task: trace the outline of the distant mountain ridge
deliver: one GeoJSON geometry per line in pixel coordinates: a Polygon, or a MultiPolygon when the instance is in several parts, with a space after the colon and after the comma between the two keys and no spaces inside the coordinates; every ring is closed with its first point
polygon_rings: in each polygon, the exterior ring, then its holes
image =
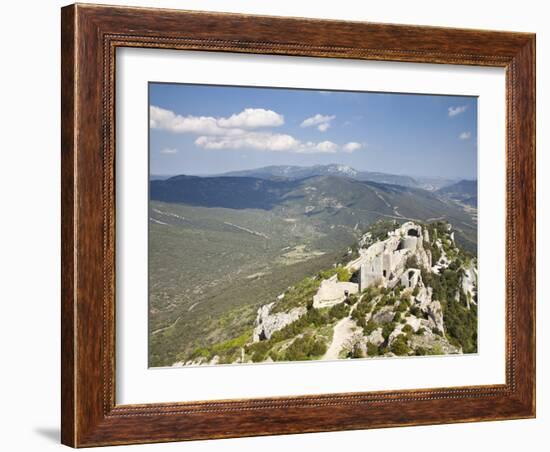
{"type": "Polygon", "coordinates": [[[182,175],[163,180],[154,180],[150,182],[150,200],[207,207],[219,207],[237,209],[263,209],[270,210],[278,206],[287,205],[298,206],[304,210],[308,205],[311,212],[327,207],[341,208],[346,207],[361,208],[386,212],[391,215],[396,215],[391,204],[413,215],[411,208],[419,202],[428,206],[431,213],[435,216],[440,212],[445,211],[445,205],[439,201],[436,195],[422,189],[400,185],[360,180],[330,174],[321,176],[315,175],[298,179],[284,178],[275,178],[271,179],[249,176],[238,176],[230,175],[205,177],[182,175]]]}
{"type": "MultiPolygon", "coordinates": [[[[281,179],[294,180],[317,176],[326,176],[330,175],[344,177],[361,181],[368,181],[414,188],[420,188],[429,191],[435,191],[458,182],[459,179],[452,179],[440,177],[429,177],[394,174],[372,171],[361,171],[347,165],[339,164],[330,164],[326,165],[316,165],[307,167],[292,165],[274,165],[245,170],[232,171],[220,173],[195,175],[199,177],[250,177],[269,180],[277,180],[281,179]]],[[[178,175],[163,175],[151,174],[150,180],[167,180],[178,175]]]]}
{"type": "Polygon", "coordinates": [[[369,181],[403,186],[407,187],[422,188],[421,184],[411,176],[403,175],[388,174],[379,172],[359,171],[347,165],[335,164],[317,165],[306,167],[286,165],[276,166],[270,166],[249,170],[234,171],[220,174],[216,176],[228,176],[255,177],[265,179],[302,179],[315,176],[327,176],[331,175],[345,177],[362,181],[369,181]]]}
{"type": "MultiPolygon", "coordinates": [[[[339,173],[355,174],[343,168],[336,172],[297,179],[285,177],[215,176],[200,176],[182,175],[150,181],[149,235],[151,279],[160,283],[151,289],[150,332],[150,363],[152,367],[168,365],[185,358],[197,347],[232,339],[231,335],[252,327],[258,306],[267,304],[297,281],[315,274],[321,269],[328,269],[347,256],[364,231],[368,230],[380,220],[403,223],[413,221],[422,224],[444,221],[459,226],[455,230],[455,243],[475,256],[477,252],[477,228],[475,215],[446,196],[419,188],[356,179],[339,173]],[[197,339],[210,337],[206,344],[197,339]],[[253,282],[254,290],[247,289],[253,282]]],[[[379,240],[378,233],[373,229],[374,239],[379,240]]]]}
{"type": "Polygon", "coordinates": [[[454,184],[442,188],[436,191],[436,194],[477,208],[477,199],[478,185],[477,180],[462,180],[454,184]]]}

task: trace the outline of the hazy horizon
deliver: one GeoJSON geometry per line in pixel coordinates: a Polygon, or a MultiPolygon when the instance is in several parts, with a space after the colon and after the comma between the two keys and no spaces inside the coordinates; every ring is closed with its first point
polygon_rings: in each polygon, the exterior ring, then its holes
{"type": "MultiPolygon", "coordinates": [[[[183,175],[201,177],[208,177],[223,176],[224,174],[242,171],[254,171],[266,168],[280,166],[290,166],[302,168],[311,168],[321,165],[312,164],[314,165],[270,165],[259,167],[244,168],[237,170],[224,171],[219,173],[194,173],[184,172],[168,173],[164,174],[151,172],[149,176],[156,177],[173,177],[183,175]]],[[[454,178],[438,176],[429,176],[405,173],[390,173],[356,169],[358,168],[350,167],[355,170],[360,171],[392,175],[401,176],[407,176],[420,179],[425,179],[458,180],[477,181],[477,177],[473,178],[454,178]]],[[[328,164],[320,166],[328,166],[333,164],[328,164]]],[[[346,167],[350,165],[342,165],[346,167]]],[[[335,165],[341,165],[340,163],[335,165]]]]}

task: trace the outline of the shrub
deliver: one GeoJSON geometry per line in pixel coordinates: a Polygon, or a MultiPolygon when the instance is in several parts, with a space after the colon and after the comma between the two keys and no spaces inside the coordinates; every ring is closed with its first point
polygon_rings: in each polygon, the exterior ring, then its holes
{"type": "Polygon", "coordinates": [[[273,344],[268,341],[261,341],[249,345],[244,349],[250,355],[253,362],[260,362],[266,360],[267,354],[273,344]]]}
{"type": "Polygon", "coordinates": [[[284,353],[284,359],[288,361],[306,360],[318,357],[324,355],[327,349],[326,343],[321,338],[315,338],[313,335],[309,334],[296,338],[288,347],[284,353]]]}
{"type": "Polygon", "coordinates": [[[417,347],[415,350],[415,355],[418,356],[423,356],[427,354],[427,352],[425,348],[421,347],[417,347]]]}
{"type": "Polygon", "coordinates": [[[351,277],[351,273],[350,272],[347,268],[340,266],[336,269],[338,277],[337,275],[337,277],[340,282],[347,282],[349,281],[351,277]]]}
{"type": "Polygon", "coordinates": [[[378,346],[370,342],[367,342],[367,355],[370,356],[379,356],[380,354],[380,352],[378,346]]]}
{"type": "Polygon", "coordinates": [[[361,334],[355,334],[347,340],[343,346],[343,349],[346,353],[346,357],[351,358],[364,358],[365,356],[364,350],[362,344],[363,338],[361,334]]]}
{"type": "Polygon", "coordinates": [[[405,312],[408,308],[408,304],[407,302],[402,300],[399,304],[396,310],[398,312],[405,312]]]}
{"type": "Polygon", "coordinates": [[[403,333],[408,334],[412,334],[414,332],[413,327],[409,324],[407,324],[403,326],[402,331],[403,333]]]}
{"type": "Polygon", "coordinates": [[[364,334],[368,336],[369,335],[379,327],[379,325],[373,320],[369,320],[363,330],[364,330],[364,334]]]}
{"type": "Polygon", "coordinates": [[[477,350],[477,306],[472,304],[468,310],[466,306],[456,302],[452,301],[446,303],[442,303],[443,311],[443,315],[448,336],[456,341],[462,348],[464,353],[475,353],[477,350]]]}
{"type": "Polygon", "coordinates": [[[212,355],[211,351],[205,347],[199,347],[192,352],[190,356],[191,359],[203,358],[207,360],[211,359],[212,355]]]}
{"type": "Polygon", "coordinates": [[[325,354],[327,350],[327,346],[325,342],[319,339],[317,340],[316,340],[312,343],[309,351],[309,355],[314,357],[319,356],[321,356],[325,354]]]}
{"type": "Polygon", "coordinates": [[[355,304],[358,300],[358,296],[355,294],[350,294],[347,301],[349,305],[351,305],[355,304]]]}
{"type": "Polygon", "coordinates": [[[362,291],[363,296],[363,300],[369,301],[373,299],[375,297],[380,294],[380,289],[376,287],[373,286],[369,286],[362,291]]]}
{"type": "Polygon", "coordinates": [[[318,274],[319,279],[324,280],[324,279],[328,279],[334,275],[335,275],[337,271],[336,267],[333,268],[319,271],[318,274]]]}
{"type": "Polygon", "coordinates": [[[350,307],[344,303],[340,303],[331,307],[328,313],[329,318],[332,320],[338,320],[343,318],[349,315],[350,307]]]}
{"type": "Polygon", "coordinates": [[[394,330],[396,325],[395,324],[394,322],[392,322],[384,324],[382,332],[382,335],[385,341],[387,342],[388,339],[391,334],[394,330]]]}
{"type": "Polygon", "coordinates": [[[415,333],[417,335],[422,335],[427,331],[422,327],[418,329],[415,333]]]}
{"type": "Polygon", "coordinates": [[[388,232],[392,231],[396,229],[399,223],[394,220],[380,219],[374,223],[370,226],[367,232],[370,232],[373,241],[378,241],[383,240],[387,238],[388,232]]]}
{"type": "Polygon", "coordinates": [[[411,350],[407,343],[407,339],[405,335],[401,334],[394,339],[391,345],[391,350],[395,355],[400,356],[408,355],[409,354],[411,350]]]}
{"type": "Polygon", "coordinates": [[[352,319],[354,319],[355,320],[357,325],[364,329],[366,327],[366,323],[365,316],[359,309],[355,309],[351,315],[352,319]]]}
{"type": "Polygon", "coordinates": [[[440,355],[444,354],[444,352],[441,345],[437,343],[432,348],[427,351],[427,354],[432,355],[440,355]]]}
{"type": "Polygon", "coordinates": [[[312,308],[300,318],[289,324],[280,330],[274,332],[269,340],[273,344],[293,337],[304,331],[304,329],[310,326],[318,327],[324,325],[329,322],[329,318],[327,314],[323,313],[321,310],[312,308]]]}

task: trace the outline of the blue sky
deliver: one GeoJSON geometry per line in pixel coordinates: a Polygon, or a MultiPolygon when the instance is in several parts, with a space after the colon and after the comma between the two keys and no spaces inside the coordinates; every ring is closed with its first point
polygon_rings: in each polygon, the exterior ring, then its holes
{"type": "Polygon", "coordinates": [[[476,97],[285,89],[149,83],[150,145],[150,172],[155,175],[212,174],[271,165],[310,165],[335,163],[348,165],[360,170],[417,176],[471,179],[477,178],[477,101],[476,97]]]}

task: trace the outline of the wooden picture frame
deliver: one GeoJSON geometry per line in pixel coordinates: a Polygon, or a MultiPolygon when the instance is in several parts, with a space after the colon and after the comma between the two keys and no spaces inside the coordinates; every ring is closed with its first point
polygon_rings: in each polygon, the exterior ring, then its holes
{"type": "Polygon", "coordinates": [[[443,28],[166,10],[85,5],[76,4],[62,8],[62,381],[62,443],[76,447],[189,440],[463,422],[527,418],[535,417],[535,34],[443,28]],[[120,47],[134,47],[282,55],[502,67],[506,69],[506,384],[500,385],[317,395],[310,396],[118,406],[115,402],[115,88],[115,50],[120,47]]]}

